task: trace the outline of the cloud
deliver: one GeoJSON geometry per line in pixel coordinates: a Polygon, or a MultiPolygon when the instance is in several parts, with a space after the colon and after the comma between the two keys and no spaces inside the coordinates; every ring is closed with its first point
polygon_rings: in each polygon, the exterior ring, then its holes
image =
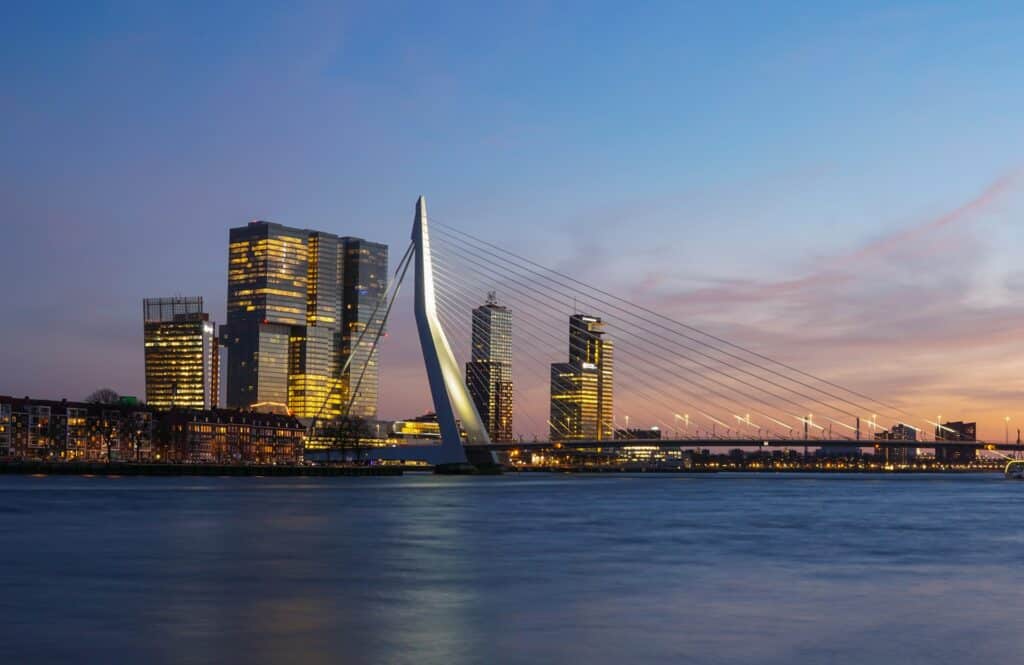
{"type": "Polygon", "coordinates": [[[996,231],[1007,228],[1003,207],[1017,204],[1022,175],[1019,170],[997,179],[964,203],[913,226],[892,231],[851,250],[815,261],[824,267],[783,279],[732,279],[689,290],[669,289],[672,280],[652,269],[633,297],[644,305],[831,380],[920,413],[944,413],[989,422],[989,437],[1002,432],[1001,413],[1019,411],[1024,361],[1017,361],[1019,341],[1024,331],[1024,302],[1012,295],[1021,275],[1003,259],[1005,237],[996,231]]]}
{"type": "Polygon", "coordinates": [[[802,276],[779,280],[734,279],[720,282],[712,286],[689,290],[660,293],[654,290],[668,281],[661,270],[648,272],[641,280],[634,294],[656,307],[673,309],[688,306],[712,306],[717,307],[789,297],[810,290],[832,289],[855,280],[869,262],[875,263],[891,259],[897,255],[904,261],[910,258],[917,260],[932,258],[949,247],[948,238],[940,237],[940,233],[957,226],[963,226],[977,221],[979,217],[1008,194],[1019,189],[1022,171],[1017,170],[996,180],[970,200],[938,216],[911,227],[897,230],[867,243],[851,251],[823,258],[817,262],[826,266],[802,276]]]}

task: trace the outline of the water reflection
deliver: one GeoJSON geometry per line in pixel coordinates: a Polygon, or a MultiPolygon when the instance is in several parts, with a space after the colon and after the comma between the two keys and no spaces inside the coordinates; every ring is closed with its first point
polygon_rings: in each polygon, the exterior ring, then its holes
{"type": "Polygon", "coordinates": [[[412,476],[401,478],[271,479],[0,478],[0,617],[8,634],[3,662],[206,663],[395,663],[680,662],[703,663],[1017,663],[1024,654],[1017,619],[1024,609],[1019,590],[1024,535],[1011,526],[1024,503],[1021,487],[993,476],[913,477],[706,476],[600,477],[535,475],[477,479],[412,476]]]}

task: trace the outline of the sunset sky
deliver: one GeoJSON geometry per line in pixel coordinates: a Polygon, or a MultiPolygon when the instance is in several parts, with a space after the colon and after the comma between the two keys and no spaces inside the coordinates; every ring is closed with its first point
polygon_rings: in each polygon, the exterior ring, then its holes
{"type": "MultiPolygon", "coordinates": [[[[562,271],[864,392],[946,418],[979,420],[983,436],[1002,439],[1006,414],[1024,428],[1024,110],[1024,8],[1017,2],[703,3],[516,3],[504,9],[469,3],[404,3],[358,8],[329,3],[254,8],[251,3],[126,3],[9,3],[0,10],[0,214],[0,394],[79,399],[103,384],[127,394],[144,395],[141,302],[146,296],[202,295],[217,322],[225,321],[227,230],[258,218],[388,242],[395,262],[406,246],[416,196],[427,194],[433,216],[562,271]]],[[[408,301],[403,299],[382,352],[382,417],[409,417],[430,408],[408,301]]]]}

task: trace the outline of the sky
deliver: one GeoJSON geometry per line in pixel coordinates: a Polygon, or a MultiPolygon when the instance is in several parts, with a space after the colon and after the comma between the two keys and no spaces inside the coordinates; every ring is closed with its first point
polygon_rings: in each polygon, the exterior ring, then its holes
{"type": "MultiPolygon", "coordinates": [[[[218,323],[225,318],[227,229],[258,218],[388,242],[396,261],[408,243],[413,203],[424,193],[433,216],[555,268],[857,389],[943,416],[980,420],[983,435],[1002,435],[1005,414],[1024,426],[1022,371],[1024,160],[1024,7],[1014,2],[795,3],[767,3],[378,3],[5,3],[0,15],[0,394],[81,398],[99,386],[144,395],[141,302],[146,296],[202,295],[218,323]]],[[[430,408],[407,301],[402,301],[382,350],[382,417],[405,417],[430,408]]]]}

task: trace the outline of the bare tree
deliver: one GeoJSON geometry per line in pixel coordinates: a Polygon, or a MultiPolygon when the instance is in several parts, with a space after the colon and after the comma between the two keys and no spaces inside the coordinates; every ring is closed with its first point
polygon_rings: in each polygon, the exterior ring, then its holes
{"type": "Polygon", "coordinates": [[[108,405],[117,403],[120,397],[117,392],[107,387],[104,387],[96,390],[87,397],[86,397],[85,401],[92,404],[101,404],[108,405]]]}
{"type": "Polygon", "coordinates": [[[108,463],[112,461],[112,454],[111,443],[117,432],[117,429],[113,422],[105,415],[102,417],[94,420],[89,424],[90,433],[99,438],[106,453],[108,463]]]}
{"type": "Polygon", "coordinates": [[[135,462],[140,462],[140,450],[144,432],[144,420],[140,413],[134,412],[122,416],[120,431],[120,437],[127,445],[130,451],[134,451],[135,462]]]}
{"type": "Polygon", "coordinates": [[[342,454],[342,460],[344,461],[347,451],[352,450],[354,459],[358,461],[361,457],[361,448],[363,440],[369,436],[369,426],[365,419],[357,416],[340,417],[335,423],[333,429],[333,441],[328,453],[328,461],[330,461],[330,453],[334,450],[339,450],[342,454]]]}

